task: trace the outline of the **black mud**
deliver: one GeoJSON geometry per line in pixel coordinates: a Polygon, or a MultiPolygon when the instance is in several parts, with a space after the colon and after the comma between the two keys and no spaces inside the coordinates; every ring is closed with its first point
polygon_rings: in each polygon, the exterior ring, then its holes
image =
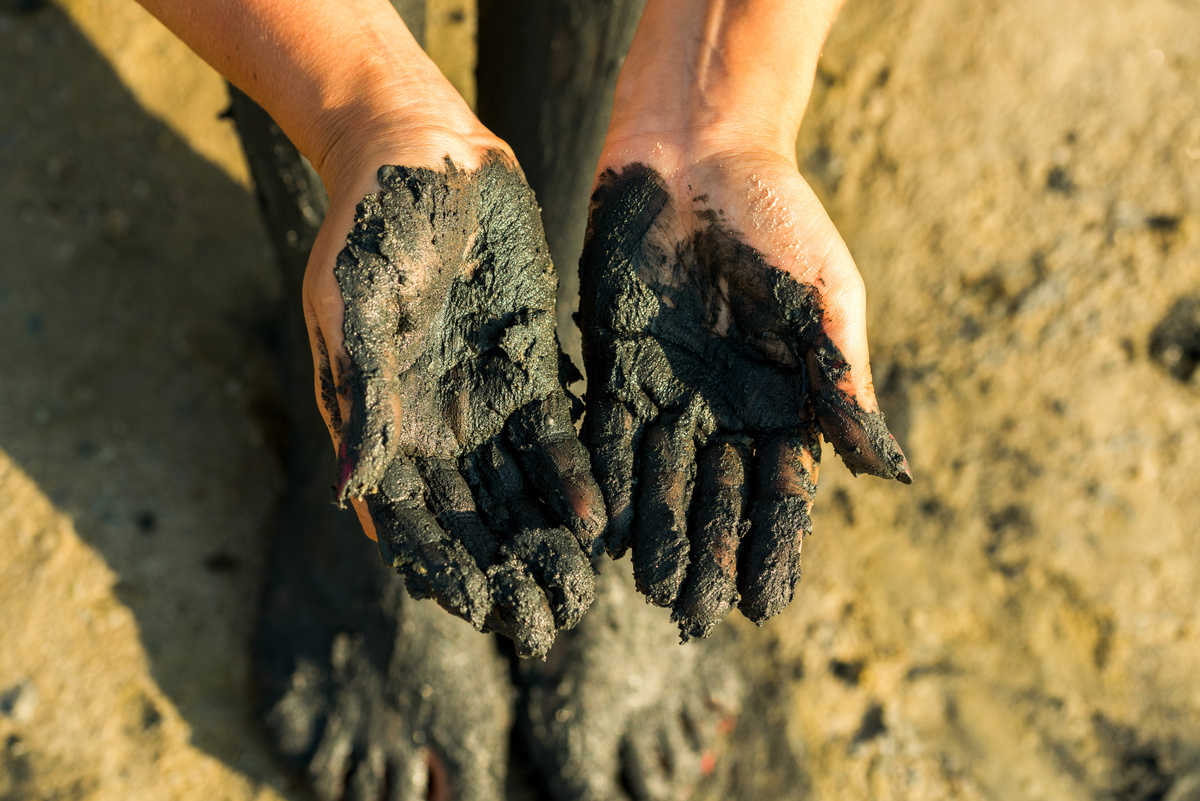
{"type": "Polygon", "coordinates": [[[584,432],[609,509],[606,547],[615,558],[631,547],[637,587],[655,604],[672,607],[684,637],[707,636],[734,604],[758,623],[779,612],[790,602],[799,573],[800,543],[809,530],[821,433],[853,471],[911,482],[906,462],[881,413],[865,410],[837,386],[848,370],[844,357],[823,333],[823,309],[816,291],[775,268],[715,211],[675,202],[660,175],[645,165],[633,164],[602,175],[595,193],[581,268],[580,318],[589,384],[584,432]]]}
{"type": "Polygon", "coordinates": [[[1152,332],[1149,344],[1149,355],[1178,380],[1184,383],[1191,381],[1200,365],[1200,296],[1178,299],[1152,332]]]}
{"type": "Polygon", "coordinates": [[[433,598],[480,629],[500,631],[513,639],[522,655],[544,655],[559,628],[574,625],[593,599],[592,553],[605,521],[603,503],[572,421],[578,407],[563,389],[574,368],[561,356],[555,333],[555,279],[533,194],[518,169],[497,152],[474,171],[460,170],[447,158],[444,171],[385,166],[377,174],[382,191],[364,198],[335,272],[346,306],[343,334],[351,363],[339,366],[337,391],[348,396],[351,411],[343,425],[337,498],[365,498],[377,526],[383,559],[402,573],[415,596],[433,598]]]}

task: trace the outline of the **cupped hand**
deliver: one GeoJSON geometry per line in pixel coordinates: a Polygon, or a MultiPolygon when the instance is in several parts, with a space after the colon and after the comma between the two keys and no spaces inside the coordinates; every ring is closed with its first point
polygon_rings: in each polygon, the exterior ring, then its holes
{"type": "Polygon", "coordinates": [[[329,183],[332,206],[311,256],[305,281],[305,304],[316,369],[318,398],[338,454],[336,498],[353,503],[368,534],[377,539],[384,561],[397,568],[416,597],[430,597],[482,630],[497,630],[512,638],[522,655],[544,655],[558,629],[573,626],[594,598],[592,556],[605,522],[603,501],[573,423],[579,403],[564,391],[575,370],[560,353],[555,330],[555,278],[533,193],[507,147],[482,129],[467,136],[441,131],[407,132],[390,140],[417,144],[390,148],[355,147],[329,183]]]}
{"type": "Polygon", "coordinates": [[[810,532],[822,434],[853,471],[912,482],[908,466],[876,403],[868,362],[864,285],[842,240],[788,154],[725,148],[672,147],[656,139],[609,141],[600,162],[580,271],[580,320],[589,385],[583,430],[609,510],[606,547],[615,558],[631,548],[636,584],[652,603],[671,608],[684,638],[708,635],[734,606],[760,624],[790,603],[799,576],[801,541],[810,532]]]}

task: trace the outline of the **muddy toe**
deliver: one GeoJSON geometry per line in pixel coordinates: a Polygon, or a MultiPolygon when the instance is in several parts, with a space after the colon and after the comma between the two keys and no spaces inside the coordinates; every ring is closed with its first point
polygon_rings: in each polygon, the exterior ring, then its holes
{"type": "Polygon", "coordinates": [[[492,638],[480,635],[467,623],[447,614],[433,602],[412,600],[399,577],[380,563],[375,545],[363,537],[352,514],[335,510],[327,501],[327,491],[320,487],[308,501],[293,497],[268,565],[266,598],[256,638],[256,660],[268,730],[285,762],[308,780],[320,801],[410,800],[440,798],[492,801],[502,798],[512,718],[512,691],[507,667],[492,638]]]}
{"type": "Polygon", "coordinates": [[[661,611],[647,605],[634,586],[628,563],[604,562],[597,580],[597,602],[574,630],[561,634],[544,663],[523,661],[518,666],[523,687],[517,717],[535,764],[555,799],[585,801],[684,799],[713,779],[714,755],[720,752],[726,721],[737,717],[745,684],[733,660],[721,656],[730,635],[680,646],[678,631],[661,611]]]}

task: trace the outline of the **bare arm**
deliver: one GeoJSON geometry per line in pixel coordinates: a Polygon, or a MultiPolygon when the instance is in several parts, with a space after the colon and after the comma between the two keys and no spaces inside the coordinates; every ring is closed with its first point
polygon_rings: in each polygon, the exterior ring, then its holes
{"type": "Polygon", "coordinates": [[[844,0],[649,0],[624,66],[617,89],[609,138],[667,132],[726,138],[729,144],[752,145],[791,153],[812,86],[821,48],[844,0]]]}
{"type": "Polygon", "coordinates": [[[358,167],[370,159],[362,152],[415,131],[478,132],[484,130],[470,110],[423,52],[388,0],[139,0],[150,11],[205,60],[264,107],[321,174],[332,194],[357,178],[358,167]]]}

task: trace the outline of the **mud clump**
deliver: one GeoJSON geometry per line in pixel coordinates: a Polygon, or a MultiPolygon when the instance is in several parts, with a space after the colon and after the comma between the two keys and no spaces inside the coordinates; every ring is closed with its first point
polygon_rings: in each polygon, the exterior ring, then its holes
{"type": "Polygon", "coordinates": [[[346,306],[343,332],[348,360],[321,380],[349,399],[350,413],[342,423],[337,492],[339,501],[363,497],[379,530],[379,546],[385,562],[402,572],[413,595],[432,598],[481,630],[498,630],[513,639],[522,655],[544,655],[558,629],[573,626],[594,598],[590,558],[605,522],[602,498],[573,425],[579,404],[564,391],[574,369],[560,353],[555,331],[555,277],[533,195],[516,166],[496,151],[476,170],[460,170],[447,158],[444,171],[385,165],[377,173],[381,191],[364,198],[334,272],[346,306]]]}
{"type": "Polygon", "coordinates": [[[1177,301],[1153,331],[1150,340],[1150,356],[1184,384],[1191,381],[1200,363],[1200,298],[1185,298],[1177,301]]]}
{"type": "Polygon", "coordinates": [[[788,605],[800,574],[800,545],[808,532],[820,456],[819,433],[832,443],[851,471],[911,482],[906,462],[881,413],[866,411],[837,386],[849,369],[844,357],[823,332],[824,311],[816,288],[799,283],[773,265],[699,198],[674,199],[661,175],[643,163],[603,174],[595,192],[581,267],[580,319],[590,384],[583,436],[591,449],[610,517],[604,544],[615,558],[630,548],[638,589],[657,605],[672,607],[684,638],[708,635],[734,605],[759,624],[788,605]]]}

